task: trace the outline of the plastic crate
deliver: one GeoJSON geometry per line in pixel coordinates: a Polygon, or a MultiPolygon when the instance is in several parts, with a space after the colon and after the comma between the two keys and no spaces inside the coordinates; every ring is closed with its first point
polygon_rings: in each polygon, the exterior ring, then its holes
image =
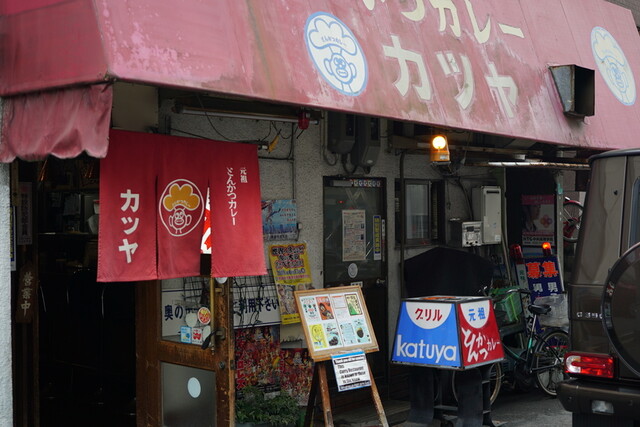
{"type": "Polygon", "coordinates": [[[501,298],[506,292],[512,289],[517,289],[517,287],[510,287],[506,288],[493,288],[490,293],[493,299],[498,299],[494,306],[495,314],[499,325],[503,325],[515,323],[520,320],[522,313],[522,304],[520,298],[520,293],[515,292],[501,298]]]}

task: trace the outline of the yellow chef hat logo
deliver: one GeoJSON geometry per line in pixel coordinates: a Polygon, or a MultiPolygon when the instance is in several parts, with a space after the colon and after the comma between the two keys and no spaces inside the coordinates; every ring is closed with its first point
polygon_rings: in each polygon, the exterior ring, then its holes
{"type": "Polygon", "coordinates": [[[172,211],[177,206],[181,206],[189,210],[194,210],[198,208],[200,204],[200,197],[193,192],[193,187],[189,184],[180,185],[174,182],[169,189],[169,194],[164,197],[163,201],[163,205],[168,211],[172,211]]]}

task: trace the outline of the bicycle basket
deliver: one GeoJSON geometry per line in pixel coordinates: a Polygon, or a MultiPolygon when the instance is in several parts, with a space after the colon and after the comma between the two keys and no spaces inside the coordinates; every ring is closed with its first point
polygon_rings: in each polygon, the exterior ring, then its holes
{"type": "Polygon", "coordinates": [[[519,322],[522,314],[522,304],[520,300],[520,293],[511,293],[503,298],[499,297],[504,294],[509,290],[515,287],[509,287],[507,288],[493,288],[490,293],[493,299],[498,299],[495,304],[494,309],[498,325],[507,325],[519,322]]]}
{"type": "Polygon", "coordinates": [[[547,305],[551,306],[551,311],[547,314],[538,316],[541,326],[568,328],[569,327],[567,298],[566,294],[554,294],[547,296],[540,296],[535,299],[534,304],[539,305],[547,304],[547,305]]]}

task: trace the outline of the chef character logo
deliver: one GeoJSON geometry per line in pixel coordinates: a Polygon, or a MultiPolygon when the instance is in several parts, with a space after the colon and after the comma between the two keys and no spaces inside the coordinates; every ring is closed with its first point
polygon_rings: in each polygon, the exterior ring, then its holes
{"type": "Polygon", "coordinates": [[[160,197],[159,210],[160,217],[163,224],[170,234],[177,237],[187,235],[199,224],[204,212],[204,207],[202,195],[199,189],[190,181],[182,179],[177,179],[168,184],[160,197]]]}
{"type": "Polygon", "coordinates": [[[308,52],[317,69],[326,81],[334,88],[345,95],[354,96],[359,95],[364,89],[367,83],[368,73],[366,59],[358,42],[349,28],[341,21],[333,15],[323,12],[318,12],[308,18],[305,29],[305,40],[308,52]]]}
{"type": "Polygon", "coordinates": [[[629,106],[635,104],[636,94],[635,81],[631,67],[622,49],[612,35],[605,29],[601,27],[593,27],[591,34],[591,42],[594,59],[602,76],[613,95],[623,104],[629,106]]]}

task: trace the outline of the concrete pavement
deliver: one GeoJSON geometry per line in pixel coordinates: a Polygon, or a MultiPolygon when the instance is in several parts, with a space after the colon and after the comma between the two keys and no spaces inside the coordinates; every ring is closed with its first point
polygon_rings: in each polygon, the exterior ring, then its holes
{"type": "Polygon", "coordinates": [[[557,398],[551,398],[538,389],[535,389],[527,393],[520,393],[507,390],[503,390],[498,397],[492,408],[492,419],[496,422],[504,422],[503,426],[508,427],[570,427],[572,416],[570,412],[565,411],[557,398]]]}

